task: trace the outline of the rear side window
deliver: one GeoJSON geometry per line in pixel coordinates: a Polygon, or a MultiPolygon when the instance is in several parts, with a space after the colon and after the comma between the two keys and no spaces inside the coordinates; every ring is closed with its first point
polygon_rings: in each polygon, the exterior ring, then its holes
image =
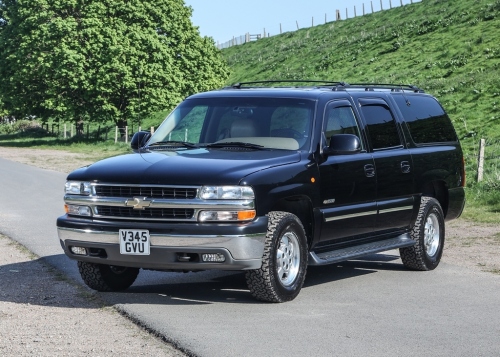
{"type": "Polygon", "coordinates": [[[409,129],[411,137],[416,144],[457,141],[457,137],[452,124],[448,116],[444,111],[435,98],[424,96],[410,95],[412,96],[395,95],[394,98],[398,106],[404,117],[409,129]]]}
{"type": "Polygon", "coordinates": [[[379,103],[379,101],[366,101],[360,98],[361,110],[366,120],[369,136],[374,150],[400,146],[401,142],[394,118],[387,105],[379,103]]]}

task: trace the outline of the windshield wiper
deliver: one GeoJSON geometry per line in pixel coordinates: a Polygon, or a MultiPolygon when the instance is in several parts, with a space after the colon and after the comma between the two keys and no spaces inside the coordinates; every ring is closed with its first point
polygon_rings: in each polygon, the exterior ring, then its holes
{"type": "Polygon", "coordinates": [[[189,142],[177,141],[159,141],[161,142],[156,142],[150,145],[149,146],[149,147],[160,146],[170,146],[174,147],[181,146],[191,148],[199,148],[199,146],[195,144],[189,142]]]}
{"type": "Polygon", "coordinates": [[[218,143],[214,143],[206,145],[207,148],[220,148],[235,147],[252,149],[261,150],[266,148],[264,146],[250,143],[240,142],[220,142],[218,143]]]}

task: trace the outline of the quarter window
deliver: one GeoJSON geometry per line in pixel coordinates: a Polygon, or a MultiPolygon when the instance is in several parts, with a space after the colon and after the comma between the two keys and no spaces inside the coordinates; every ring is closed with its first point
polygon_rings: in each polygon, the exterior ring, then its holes
{"type": "Polygon", "coordinates": [[[448,116],[437,101],[433,98],[429,96],[415,95],[409,96],[395,95],[394,98],[407,124],[412,138],[415,143],[420,144],[458,141],[452,124],[448,116]]]}

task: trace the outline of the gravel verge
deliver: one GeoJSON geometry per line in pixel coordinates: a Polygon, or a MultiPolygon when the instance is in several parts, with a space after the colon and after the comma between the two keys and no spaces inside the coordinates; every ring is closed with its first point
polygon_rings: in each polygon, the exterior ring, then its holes
{"type": "Polygon", "coordinates": [[[17,243],[0,234],[0,279],[1,283],[0,296],[0,356],[174,356],[179,357],[185,355],[142,329],[110,307],[106,307],[96,294],[67,280],[62,274],[56,271],[17,243]]]}

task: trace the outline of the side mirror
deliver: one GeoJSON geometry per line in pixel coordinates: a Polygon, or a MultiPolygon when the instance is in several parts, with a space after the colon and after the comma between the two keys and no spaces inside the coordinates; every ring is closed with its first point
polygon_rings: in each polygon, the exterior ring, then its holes
{"type": "Polygon", "coordinates": [[[330,140],[330,146],[324,150],[326,155],[346,155],[353,154],[361,152],[361,144],[360,140],[357,135],[347,134],[338,134],[332,136],[330,140]]]}
{"type": "Polygon", "coordinates": [[[149,139],[151,137],[151,133],[148,131],[141,131],[134,134],[131,141],[131,146],[132,150],[136,151],[143,147],[149,139]]]}

